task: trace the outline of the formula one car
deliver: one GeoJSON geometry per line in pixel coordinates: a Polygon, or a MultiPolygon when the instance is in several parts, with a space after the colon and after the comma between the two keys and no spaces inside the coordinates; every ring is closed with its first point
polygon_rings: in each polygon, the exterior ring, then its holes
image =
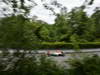
{"type": "Polygon", "coordinates": [[[64,56],[64,55],[63,51],[59,50],[48,50],[47,53],[48,56],[64,56]]]}

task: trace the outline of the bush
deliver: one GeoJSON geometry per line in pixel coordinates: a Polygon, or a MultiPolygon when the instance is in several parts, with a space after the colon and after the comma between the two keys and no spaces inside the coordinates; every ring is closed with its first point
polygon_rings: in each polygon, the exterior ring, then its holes
{"type": "MultiPolygon", "coordinates": [[[[39,49],[74,49],[74,44],[73,43],[59,42],[43,42],[41,43],[36,45],[38,46],[34,47],[34,49],[38,48],[39,49]]],[[[100,48],[100,42],[88,42],[84,43],[78,43],[80,49],[93,48],[100,48]]]]}
{"type": "Polygon", "coordinates": [[[100,75],[100,57],[96,55],[86,57],[82,58],[74,58],[68,61],[67,64],[68,66],[68,62],[70,67],[71,68],[67,68],[66,66],[66,69],[58,65],[57,64],[56,62],[50,59],[45,57],[44,55],[40,56],[36,56],[36,58],[34,55],[30,55],[30,57],[28,53],[28,55],[26,54],[21,53],[23,54],[21,54],[17,53],[13,55],[6,53],[6,55],[4,54],[5,55],[1,54],[0,57],[0,75],[100,75]],[[3,57],[8,59],[5,60],[2,60],[3,57]]]}
{"type": "Polygon", "coordinates": [[[20,53],[16,54],[15,56],[15,54],[12,56],[8,56],[10,55],[3,56],[7,58],[7,60],[3,61],[4,60],[0,60],[0,75],[64,75],[64,69],[63,69],[57,65],[54,61],[49,59],[44,56],[40,56],[36,57],[33,55],[28,56],[30,55],[27,56],[26,54],[18,54],[20,53]]]}
{"type": "Polygon", "coordinates": [[[70,60],[71,69],[70,67],[69,71],[69,75],[100,75],[100,57],[96,55],[95,55],[91,57],[86,57],[82,59],[76,59],[70,60]]]}

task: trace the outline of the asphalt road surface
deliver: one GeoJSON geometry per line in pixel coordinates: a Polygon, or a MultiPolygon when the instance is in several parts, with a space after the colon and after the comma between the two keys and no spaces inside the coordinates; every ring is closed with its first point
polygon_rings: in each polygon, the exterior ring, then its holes
{"type": "MultiPolygon", "coordinates": [[[[100,48],[96,49],[83,49],[79,51],[71,50],[63,50],[63,51],[65,54],[65,56],[47,56],[47,58],[53,59],[55,61],[60,65],[64,65],[64,67],[66,63],[69,59],[74,58],[79,58],[88,56],[92,56],[92,55],[96,54],[100,56],[100,48]]],[[[47,50],[38,50],[34,51],[32,50],[31,52],[27,50],[27,51],[20,50],[19,52],[21,53],[26,52],[24,53],[30,54],[30,53],[38,55],[45,54],[47,53],[47,50]]],[[[12,53],[16,52],[16,50],[9,50],[8,52],[12,53]]],[[[0,54],[1,53],[4,51],[0,50],[0,54]]],[[[68,65],[67,64],[67,66],[68,66],[68,65]]]]}
{"type": "MultiPolygon", "coordinates": [[[[65,54],[64,58],[63,56],[58,56],[54,57],[54,56],[51,58],[56,58],[59,59],[57,58],[64,59],[66,58],[66,59],[70,57],[74,54],[75,55],[83,55],[84,57],[84,54],[91,54],[89,55],[94,54],[100,55],[100,48],[96,49],[82,49],[78,51],[72,50],[60,50],[64,52],[63,53],[65,54]]],[[[49,50],[21,50],[18,52],[22,53],[31,54],[29,53],[36,54],[40,54],[38,55],[43,54],[47,54],[47,51],[49,50]]],[[[0,53],[5,52],[13,53],[18,51],[16,50],[11,49],[7,51],[6,49],[6,51],[0,50],[0,53]]],[[[52,51],[52,50],[51,49],[51,51],[52,51]]]]}

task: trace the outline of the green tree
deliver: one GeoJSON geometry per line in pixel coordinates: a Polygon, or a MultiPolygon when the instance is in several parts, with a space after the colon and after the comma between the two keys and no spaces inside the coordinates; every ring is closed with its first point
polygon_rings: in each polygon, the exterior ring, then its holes
{"type": "Polygon", "coordinates": [[[36,36],[34,33],[34,27],[33,29],[34,26],[28,21],[30,20],[25,19],[23,16],[19,15],[17,16],[13,16],[1,19],[0,22],[0,47],[3,48],[17,48],[15,49],[20,48],[27,48],[25,49],[32,47],[33,44],[37,37],[36,36]]]}
{"type": "Polygon", "coordinates": [[[96,10],[96,12],[90,17],[93,18],[95,23],[96,29],[96,33],[95,34],[96,38],[100,38],[100,17],[99,19],[100,15],[100,10],[96,10]]]}
{"type": "Polygon", "coordinates": [[[95,25],[92,19],[89,18],[83,10],[84,9],[78,8],[76,8],[72,10],[69,14],[70,19],[69,20],[69,24],[71,25],[72,31],[72,35],[75,34],[80,37],[80,39],[79,37],[80,41],[84,41],[82,42],[89,41],[93,41],[93,36],[95,35],[93,35],[95,31],[95,25]]]}
{"type": "Polygon", "coordinates": [[[64,41],[68,42],[69,41],[69,37],[72,32],[72,28],[71,27],[68,23],[68,20],[69,18],[67,13],[61,13],[63,14],[58,14],[57,18],[56,18],[54,26],[56,30],[57,35],[55,36],[58,36],[59,41],[64,41]]]}

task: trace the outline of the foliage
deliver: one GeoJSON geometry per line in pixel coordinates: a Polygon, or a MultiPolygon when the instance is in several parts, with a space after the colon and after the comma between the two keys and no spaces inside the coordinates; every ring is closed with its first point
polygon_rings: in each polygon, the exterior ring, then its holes
{"type": "MultiPolygon", "coordinates": [[[[91,42],[81,43],[77,43],[76,41],[72,43],[68,42],[70,43],[62,42],[43,42],[39,44],[37,44],[39,50],[40,49],[63,49],[61,50],[66,49],[64,50],[69,49],[71,49],[78,50],[86,48],[84,49],[88,48],[87,49],[95,48],[99,48],[100,46],[100,42],[91,42]]],[[[38,48],[33,48],[34,50],[38,48]]]]}
{"type": "Polygon", "coordinates": [[[2,19],[1,21],[0,19],[0,47],[5,48],[17,48],[22,49],[20,48],[24,49],[22,48],[26,49],[24,48],[28,49],[26,48],[31,48],[34,42],[38,40],[35,39],[37,39],[34,33],[35,29],[32,28],[34,27],[33,24],[31,24],[28,20],[23,17],[24,16],[18,15],[20,16],[14,16],[2,19]]]}
{"type": "Polygon", "coordinates": [[[99,75],[100,73],[100,66],[99,68],[100,64],[100,57],[98,55],[95,55],[91,56],[85,57],[82,59],[83,58],[78,58],[70,60],[69,62],[71,66],[70,70],[69,71],[69,75],[99,75]]]}
{"type": "Polygon", "coordinates": [[[4,59],[2,58],[4,57],[8,59],[4,61],[0,60],[0,64],[1,62],[0,67],[0,74],[5,75],[64,75],[64,70],[55,63],[54,61],[47,58],[43,55],[41,56],[36,57],[36,56],[30,54],[30,56],[27,56],[27,54],[20,53],[22,54],[18,53],[15,55],[16,54],[12,55],[9,55],[9,54],[5,56],[4,56],[0,59],[4,59]],[[13,56],[11,57],[6,57],[8,56],[13,56]]]}
{"type": "Polygon", "coordinates": [[[81,75],[79,74],[84,75],[99,75],[100,73],[100,57],[98,55],[88,56],[81,57],[79,58],[80,57],[76,58],[72,58],[69,60],[66,61],[68,62],[64,65],[70,65],[69,66],[69,68],[67,68],[67,66],[66,67],[66,68],[63,67],[58,65],[56,61],[52,60],[44,55],[36,56],[35,56],[31,54],[19,53],[10,54],[6,52],[7,53],[2,54],[4,53],[0,54],[0,74],[3,75],[81,75]],[[8,60],[3,60],[5,58],[8,60]]]}
{"type": "Polygon", "coordinates": [[[79,50],[80,48],[79,47],[78,36],[75,34],[73,34],[70,38],[72,42],[73,47],[75,50],[79,50]]]}
{"type": "Polygon", "coordinates": [[[92,16],[93,19],[95,23],[96,33],[95,34],[96,38],[100,38],[100,17],[99,19],[100,15],[100,10],[96,10],[96,11],[92,16]]]}
{"type": "Polygon", "coordinates": [[[82,10],[84,9],[78,8],[74,9],[69,13],[70,20],[69,18],[69,24],[71,25],[72,29],[72,34],[76,34],[79,38],[81,42],[90,41],[94,39],[95,27],[94,21],[86,15],[86,13],[82,10]]]}
{"type": "MultiPolygon", "coordinates": [[[[83,48],[90,48],[90,45],[86,44],[89,42],[95,42],[95,41],[100,42],[98,39],[100,38],[99,34],[100,32],[99,15],[99,11],[97,11],[90,17],[89,18],[80,6],[79,8],[75,8],[70,12],[69,13],[65,12],[57,15],[57,17],[55,21],[55,24],[50,25],[44,22],[35,20],[30,20],[26,18],[22,15],[18,15],[16,16],[14,15],[10,17],[7,17],[0,19],[0,47],[3,48],[7,48],[24,49],[38,49],[43,48],[44,50],[45,46],[47,48],[57,48],[54,43],[61,42],[65,42],[68,46],[65,46],[65,44],[61,44],[57,46],[60,48],[72,48],[76,49],[83,48]],[[53,42],[52,45],[44,45],[43,42],[53,42]],[[66,43],[74,43],[70,45],[66,43]],[[80,43],[86,43],[83,45],[83,44],[77,44],[80,43]],[[83,46],[84,47],[80,47],[78,46],[83,46]]],[[[98,47],[98,45],[96,44],[92,47],[98,47]]],[[[90,44],[94,45],[92,43],[90,44]]]]}

